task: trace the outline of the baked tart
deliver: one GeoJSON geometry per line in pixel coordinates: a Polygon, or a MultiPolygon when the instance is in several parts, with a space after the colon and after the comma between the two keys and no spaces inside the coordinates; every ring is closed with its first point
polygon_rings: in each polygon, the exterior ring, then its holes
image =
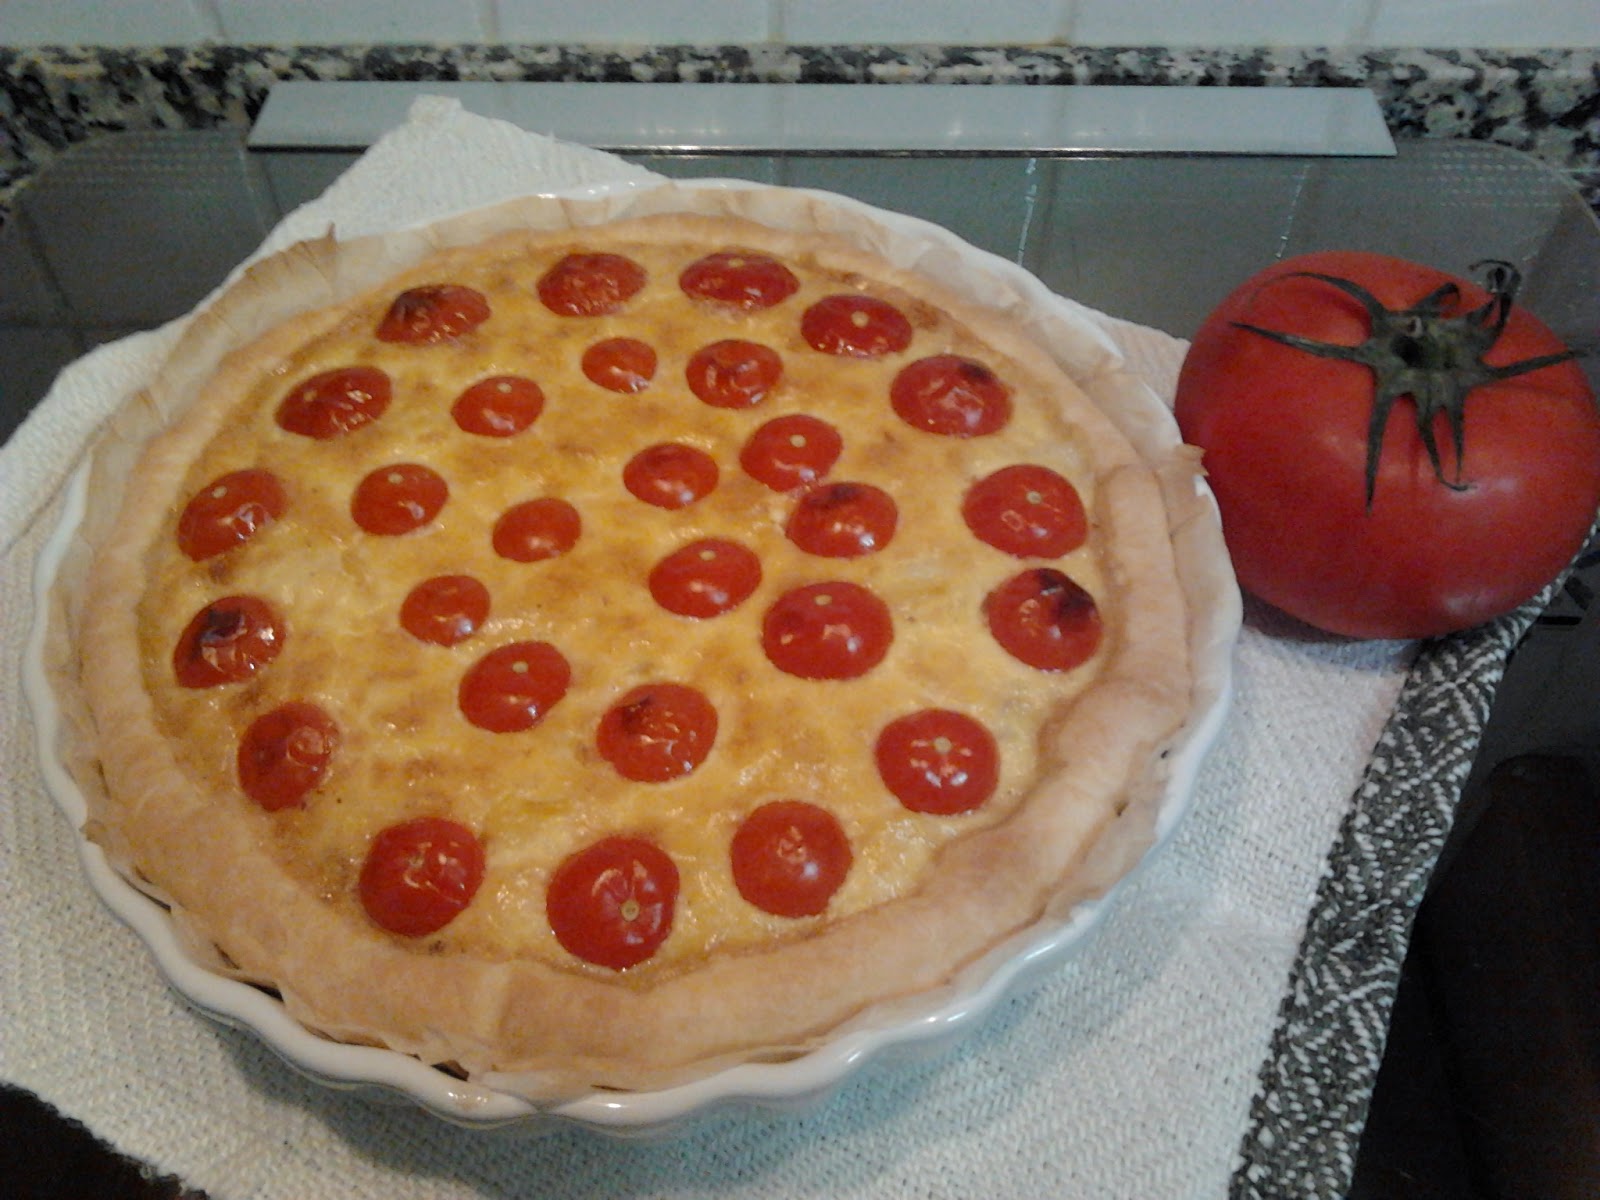
{"type": "Polygon", "coordinates": [[[401,238],[306,244],[256,265],[199,317],[152,387],[129,403],[101,447],[83,537],[89,564],[69,599],[67,687],[75,698],[89,836],[231,974],[277,992],[293,1017],[327,1039],[382,1046],[537,1097],[665,1087],[740,1063],[790,1060],[867,1015],[936,993],[999,945],[1124,874],[1148,845],[1171,749],[1193,724],[1195,599],[1173,539],[1198,505],[1195,459],[1175,443],[1154,461],[1022,325],[822,218],[775,221],[761,191],[681,198],[615,208],[539,199],[401,238]]]}

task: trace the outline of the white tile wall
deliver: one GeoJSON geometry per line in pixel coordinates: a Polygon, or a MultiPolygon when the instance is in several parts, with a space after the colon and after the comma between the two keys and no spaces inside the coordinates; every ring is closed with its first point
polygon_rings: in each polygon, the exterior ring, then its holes
{"type": "Polygon", "coordinates": [[[895,44],[925,42],[986,45],[1059,43],[1068,40],[1074,0],[799,0],[775,5],[780,15],[771,39],[789,44],[895,44]]]}
{"type": "Polygon", "coordinates": [[[82,42],[111,45],[165,45],[194,43],[216,36],[215,13],[209,11],[203,0],[0,0],[0,45],[29,45],[82,42]]]}
{"type": "Polygon", "coordinates": [[[674,44],[747,44],[768,40],[773,0],[636,0],[581,0],[577,3],[563,3],[550,0],[498,0],[500,40],[518,43],[616,44],[620,42],[674,44]]]}
{"type": "Polygon", "coordinates": [[[411,41],[441,43],[464,41],[638,43],[1051,43],[1182,46],[1275,45],[1483,47],[1600,46],[1600,3],[1594,0],[1205,0],[793,0],[397,0],[0,0],[0,46],[52,44],[155,45],[219,41],[292,44],[411,41]]]}
{"type": "Polygon", "coordinates": [[[1072,36],[1075,43],[1093,46],[1137,45],[1190,46],[1268,45],[1279,46],[1348,45],[1355,41],[1374,0],[1214,0],[1200,4],[1189,0],[1076,0],[1072,36]]]}
{"type": "Polygon", "coordinates": [[[1514,48],[1556,45],[1600,47],[1600,0],[1527,0],[1523,3],[1497,3],[1487,0],[1463,3],[1458,0],[1384,0],[1376,9],[1369,40],[1376,45],[1420,45],[1431,31],[1446,27],[1452,29],[1452,44],[1514,48]],[[1559,31],[1562,40],[1553,43],[1548,40],[1553,31],[1559,31]]]}
{"type": "MultiPolygon", "coordinates": [[[[217,35],[226,42],[241,44],[279,43],[332,44],[409,41],[430,43],[481,42],[491,34],[484,24],[493,7],[461,2],[441,3],[436,0],[384,0],[372,3],[353,3],[343,0],[212,0],[218,22],[217,35]]],[[[58,0],[59,8],[76,7],[58,0]]],[[[3,15],[4,0],[0,0],[0,19],[3,15]]],[[[123,0],[109,0],[113,8],[123,0]]]]}

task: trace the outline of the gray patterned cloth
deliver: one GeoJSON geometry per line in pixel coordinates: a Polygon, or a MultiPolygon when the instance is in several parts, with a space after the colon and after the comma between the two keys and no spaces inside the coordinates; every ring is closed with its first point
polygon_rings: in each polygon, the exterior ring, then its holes
{"type": "Polygon", "coordinates": [[[1231,1190],[1234,1197],[1335,1197],[1344,1195],[1352,1178],[1368,1105],[1384,1054],[1386,1035],[1414,918],[1450,829],[1510,653],[1557,590],[1554,584],[1544,594],[1487,625],[1425,644],[1409,675],[1329,854],[1264,1064],[1231,1190]]]}

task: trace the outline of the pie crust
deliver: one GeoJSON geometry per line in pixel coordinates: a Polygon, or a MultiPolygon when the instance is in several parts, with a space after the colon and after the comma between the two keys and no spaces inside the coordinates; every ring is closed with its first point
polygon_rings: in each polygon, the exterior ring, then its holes
{"type": "Polygon", "coordinates": [[[1172,534],[1194,515],[1196,460],[1180,447],[1152,463],[1017,322],[880,253],[869,228],[844,228],[823,201],[803,201],[799,220],[760,191],[664,200],[662,211],[615,220],[602,203],[534,201],[387,238],[307,243],[256,264],[199,316],[151,388],[128,402],[99,447],[82,541],[91,557],[85,588],[68,598],[76,773],[91,803],[87,832],[223,971],[275,990],[298,1021],[333,1040],[379,1045],[547,1098],[592,1088],[657,1089],[746,1061],[781,1061],[806,1052],[864,1014],[935,992],[1019,930],[1111,885],[1144,853],[1168,755],[1194,711],[1189,608],[1172,534]],[[976,541],[959,519],[961,498],[976,479],[1013,461],[1043,462],[1070,478],[1089,510],[1088,544],[1056,561],[1094,596],[1104,630],[1086,665],[1060,673],[1020,665],[984,629],[983,597],[999,580],[1047,561],[1012,557],[976,541]],[[656,955],[623,971],[581,962],[555,943],[539,903],[555,862],[608,831],[657,838],[679,859],[683,882],[673,932],[656,955]],[[739,470],[737,447],[767,417],[816,407],[842,428],[847,449],[831,477],[881,483],[898,502],[900,522],[884,549],[838,561],[798,552],[783,532],[797,495],[762,487],[739,470]],[[361,855],[391,807],[395,818],[445,811],[481,833],[489,865],[472,906],[436,934],[406,938],[377,927],[353,897],[361,855]],[[778,918],[741,909],[720,854],[743,811],[791,795],[837,810],[856,850],[848,878],[820,917],[778,918]],[[899,811],[870,770],[872,742],[890,712],[931,707],[968,709],[996,732],[1005,766],[993,801],[974,813],[930,818],[899,811]],[[858,580],[888,601],[896,636],[883,662],[853,680],[797,680],[762,657],[761,616],[784,588],[818,580],[858,580]],[[721,723],[710,758],[667,784],[603,784],[611,768],[593,752],[595,721],[627,686],[664,678],[691,681],[715,698],[721,723]],[[310,697],[338,716],[341,737],[330,773],[298,809],[267,813],[238,789],[234,749],[250,717],[286,699],[310,697]],[[939,353],[980,359],[1011,387],[1012,421],[997,434],[966,438],[914,432],[884,404],[859,411],[908,362],[939,353]],[[241,684],[186,690],[172,680],[173,644],[197,607],[232,590],[270,593],[288,628],[281,657],[241,684]],[[560,646],[573,667],[570,689],[534,728],[505,735],[468,727],[454,701],[462,669],[490,646],[534,636],[560,646]],[[235,552],[194,564],[175,550],[174,527],[188,499],[220,473],[269,461],[287,482],[291,512],[235,552]],[[661,555],[705,535],[745,540],[764,568],[760,589],[734,610],[704,621],[657,612],[643,581],[661,555]],[[411,287],[466,281],[535,333],[458,354],[474,333],[426,347],[378,348],[370,332],[396,295],[411,287]],[[369,429],[316,445],[273,426],[275,407],[299,380],[367,353],[396,379],[393,408],[369,429]],[[353,482],[369,469],[402,460],[432,461],[452,483],[445,513],[415,533],[370,539],[341,527],[353,482]],[[870,361],[810,352],[792,327],[818,297],[845,292],[882,298],[912,318],[912,345],[870,361]],[[731,336],[782,343],[783,389],[745,411],[712,410],[684,389],[681,365],[697,346],[731,336]],[[541,315],[532,281],[572,252],[620,253],[649,264],[649,285],[617,313],[589,319],[541,315]],[[490,582],[492,613],[467,642],[418,654],[393,614],[412,581],[453,567],[490,582]],[[447,422],[406,424],[405,411],[441,412],[475,378],[512,367],[542,382],[545,411],[513,439],[447,438],[447,422]],[[794,269],[802,290],[756,315],[691,302],[677,289],[676,270],[706,254],[734,250],[773,257],[794,269]],[[616,485],[622,463],[643,444],[675,441],[707,447],[721,468],[715,491],[678,512],[644,506],[616,485]],[[535,563],[497,561],[486,532],[507,502],[560,490],[583,512],[582,551],[535,563]],[[660,352],[658,375],[637,395],[586,393],[575,365],[583,345],[644,330],[660,352]]]}

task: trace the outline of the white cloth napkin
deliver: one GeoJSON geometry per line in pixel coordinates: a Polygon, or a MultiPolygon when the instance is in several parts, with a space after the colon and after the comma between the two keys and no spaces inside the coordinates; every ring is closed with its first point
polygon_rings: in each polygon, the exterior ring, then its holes
{"type": "MultiPolygon", "coordinates": [[[[667,1139],[638,1143],[564,1129],[545,1136],[460,1129],[407,1105],[382,1105],[304,1080],[254,1038],[193,1013],[166,987],[140,942],[108,915],[79,875],[75,833],[46,796],[16,679],[32,613],[32,565],[59,512],[59,488],[112,403],[144,378],[176,335],[171,327],[104,347],[73,366],[0,453],[0,651],[8,703],[0,706],[0,895],[0,1079],[31,1089],[123,1150],[223,1200],[238,1197],[357,1200],[535,1196],[899,1197],[1070,1196],[1148,1200],[1225,1195],[1286,980],[1329,845],[1405,675],[1409,644],[1307,640],[1252,615],[1237,651],[1234,711],[1202,774],[1191,815],[1122,893],[1099,929],[1064,965],[1001,1004],[979,1030],[933,1059],[872,1063],[835,1095],[805,1112],[731,1112],[704,1117],[667,1139]]],[[[374,232],[527,192],[645,173],[605,154],[553,142],[428,98],[319,199],[287,217],[262,252],[335,228],[342,236],[374,232]]],[[[1107,317],[1104,323],[1135,369],[1169,400],[1184,343],[1107,317]]]]}

